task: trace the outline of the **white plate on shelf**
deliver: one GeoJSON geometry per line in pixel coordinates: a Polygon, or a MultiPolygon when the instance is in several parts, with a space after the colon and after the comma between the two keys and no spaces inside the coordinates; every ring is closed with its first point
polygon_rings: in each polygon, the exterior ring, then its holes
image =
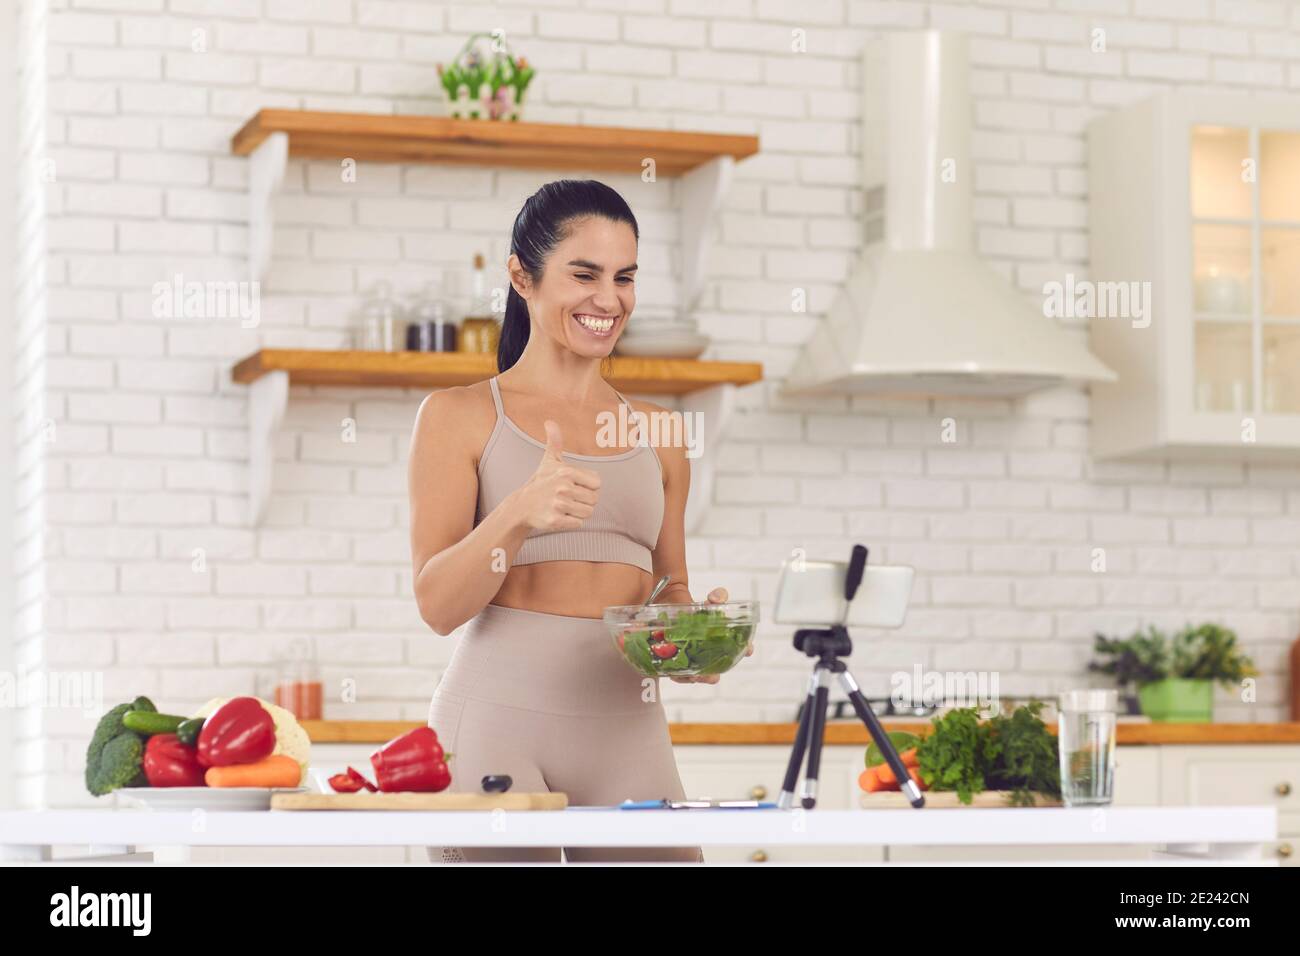
{"type": "Polygon", "coordinates": [[[695,358],[704,352],[711,342],[710,337],[693,331],[655,331],[635,335],[623,334],[615,345],[615,352],[621,355],[640,357],[695,358]]]}
{"type": "Polygon", "coordinates": [[[272,795],[278,793],[292,793],[307,792],[312,788],[299,786],[295,788],[272,788],[242,787],[220,788],[198,787],[129,787],[116,790],[126,804],[144,809],[160,811],[185,811],[199,809],[209,811],[246,811],[269,810],[272,795]]]}

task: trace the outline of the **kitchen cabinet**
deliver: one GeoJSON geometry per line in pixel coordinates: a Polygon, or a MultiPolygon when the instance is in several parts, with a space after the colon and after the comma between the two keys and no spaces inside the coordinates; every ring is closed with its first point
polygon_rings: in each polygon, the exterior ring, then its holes
{"type": "MultiPolygon", "coordinates": [[[[748,799],[777,801],[791,749],[778,746],[676,747],[675,754],[684,790],[689,798],[748,799]]],[[[852,862],[882,862],[885,856],[881,847],[846,846],[838,848],[816,847],[744,847],[703,845],[706,862],[730,863],[747,862],[793,863],[820,860],[852,862]]],[[[827,745],[823,749],[817,806],[830,809],[847,809],[852,807],[857,789],[857,778],[862,769],[862,747],[834,747],[827,745]]]]}
{"type": "Polygon", "coordinates": [[[1300,97],[1227,95],[1170,92],[1098,118],[1089,126],[1090,264],[1088,279],[1067,281],[1063,303],[1070,317],[1089,320],[1092,351],[1119,374],[1119,381],[1092,386],[1092,451],[1097,458],[1292,460],[1300,458],[1300,97]]]}
{"type": "Polygon", "coordinates": [[[1194,747],[1166,748],[1161,762],[1161,789],[1164,805],[1271,805],[1277,807],[1279,839],[1273,850],[1283,866],[1300,866],[1296,851],[1300,848],[1300,747],[1240,746],[1235,747],[1194,747]]]}

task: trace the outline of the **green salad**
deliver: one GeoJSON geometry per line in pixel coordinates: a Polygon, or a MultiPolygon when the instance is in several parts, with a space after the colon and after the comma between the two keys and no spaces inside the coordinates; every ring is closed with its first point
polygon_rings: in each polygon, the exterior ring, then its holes
{"type": "Polygon", "coordinates": [[[627,625],[617,639],[625,658],[639,671],[648,676],[715,674],[728,670],[745,652],[754,628],[753,624],[729,619],[722,609],[703,609],[696,611],[681,612],[671,619],[665,610],[655,618],[627,625]]]}

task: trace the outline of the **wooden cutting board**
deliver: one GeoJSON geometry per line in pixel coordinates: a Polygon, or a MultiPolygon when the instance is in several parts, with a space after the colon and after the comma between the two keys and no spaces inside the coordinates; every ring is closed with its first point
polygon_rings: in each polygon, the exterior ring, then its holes
{"type": "Polygon", "coordinates": [[[567,794],[563,792],[537,793],[524,792],[493,794],[453,793],[422,793],[414,792],[380,793],[359,792],[347,794],[299,793],[274,794],[271,799],[271,810],[361,810],[448,811],[501,809],[505,810],[532,811],[564,810],[568,805],[567,794]]]}
{"type": "MultiPolygon", "coordinates": [[[[962,803],[956,792],[948,791],[927,792],[923,794],[925,798],[925,805],[923,809],[990,808],[1009,807],[1010,791],[985,791],[972,795],[971,804],[962,803]]],[[[888,809],[895,808],[914,809],[902,792],[878,791],[873,793],[860,793],[860,805],[865,809],[888,809]]],[[[1063,802],[1040,793],[1034,793],[1035,807],[1063,807],[1063,802]]]]}

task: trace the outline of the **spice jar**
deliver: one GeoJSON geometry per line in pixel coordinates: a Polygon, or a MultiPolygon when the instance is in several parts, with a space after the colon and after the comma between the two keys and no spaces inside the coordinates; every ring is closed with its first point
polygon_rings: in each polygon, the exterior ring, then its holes
{"type": "Polygon", "coordinates": [[[400,305],[392,298],[391,285],[387,280],[380,280],[375,287],[375,294],[363,307],[360,327],[358,331],[356,347],[362,350],[391,352],[397,350],[398,333],[397,328],[401,315],[400,305]]]}
{"type": "Polygon", "coordinates": [[[278,663],[274,691],[274,703],[290,711],[298,720],[318,720],[322,718],[322,706],[323,690],[318,666],[307,640],[297,640],[292,643],[278,663]]]}

